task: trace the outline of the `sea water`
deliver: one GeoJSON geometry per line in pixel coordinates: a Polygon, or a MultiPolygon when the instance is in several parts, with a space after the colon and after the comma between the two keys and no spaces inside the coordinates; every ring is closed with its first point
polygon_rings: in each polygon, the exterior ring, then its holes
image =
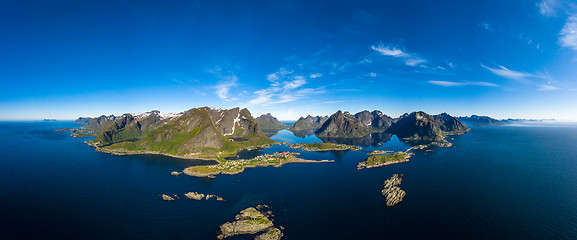
{"type": "MultiPolygon", "coordinates": [[[[292,163],[281,167],[251,168],[237,175],[220,175],[213,179],[169,175],[171,171],[180,171],[187,166],[208,163],[201,161],[185,160],[153,155],[119,156],[96,152],[83,142],[92,138],[72,138],[65,132],[55,132],[56,128],[79,127],[71,122],[0,122],[0,239],[37,239],[41,238],[82,239],[216,239],[219,224],[234,220],[234,215],[244,208],[261,204],[271,205],[276,226],[282,226],[285,239],[577,239],[577,125],[549,124],[521,124],[509,126],[474,127],[469,134],[448,137],[453,147],[437,148],[433,151],[417,150],[409,162],[369,169],[356,170],[357,163],[365,159],[370,150],[402,150],[410,147],[393,136],[390,141],[358,151],[305,152],[282,146],[273,146],[256,154],[290,151],[301,152],[300,158],[315,160],[335,160],[330,163],[292,163]],[[402,174],[403,181],[399,187],[407,192],[403,202],[388,208],[381,193],[383,182],[394,174],[402,174]],[[226,201],[198,201],[185,198],[183,194],[191,191],[222,196],[226,201]],[[162,201],[160,194],[179,195],[175,201],[162,201]]],[[[271,138],[300,142],[304,140],[284,131],[271,138]]],[[[318,138],[309,135],[306,141],[316,142],[318,138]]],[[[240,236],[229,239],[253,239],[240,236]]]]}

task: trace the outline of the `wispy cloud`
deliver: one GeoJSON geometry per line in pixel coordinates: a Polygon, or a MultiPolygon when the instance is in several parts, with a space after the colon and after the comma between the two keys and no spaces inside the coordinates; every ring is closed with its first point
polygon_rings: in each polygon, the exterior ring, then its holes
{"type": "Polygon", "coordinates": [[[529,82],[528,78],[529,78],[540,77],[538,76],[530,73],[511,70],[503,66],[499,65],[499,68],[492,68],[481,64],[482,67],[488,70],[494,74],[508,79],[524,82],[529,82]]]}
{"type": "Polygon", "coordinates": [[[325,101],[321,103],[325,104],[333,104],[345,102],[346,101],[325,101]]]}
{"type": "Polygon", "coordinates": [[[570,48],[577,51],[577,14],[572,16],[571,16],[567,19],[565,24],[560,33],[559,41],[561,45],[561,46],[570,48]]]}
{"type": "Polygon", "coordinates": [[[467,81],[463,82],[445,81],[440,81],[431,80],[429,83],[440,86],[449,87],[465,86],[470,85],[482,86],[491,87],[498,87],[499,85],[487,82],[480,81],[472,82],[467,81]]]}
{"type": "Polygon", "coordinates": [[[557,11],[562,5],[560,1],[558,0],[542,0],[536,4],[539,9],[541,14],[545,16],[555,16],[557,11]]]}
{"type": "Polygon", "coordinates": [[[560,90],[560,88],[555,86],[549,85],[541,85],[539,89],[539,90],[544,91],[551,91],[560,90]]]}
{"type": "MultiPolygon", "coordinates": [[[[255,97],[249,101],[249,104],[267,106],[273,104],[283,103],[296,101],[307,95],[318,94],[324,92],[322,89],[308,88],[303,88],[308,82],[304,76],[296,74],[292,70],[288,70],[281,68],[280,70],[274,73],[267,75],[267,80],[271,82],[270,86],[264,89],[258,90],[254,92],[255,97]]],[[[311,74],[312,77],[320,77],[320,74],[311,74]]]]}
{"type": "Polygon", "coordinates": [[[378,43],[377,45],[373,45],[372,44],[371,49],[381,54],[381,55],[393,57],[398,58],[400,58],[404,60],[406,65],[410,66],[414,66],[413,67],[426,62],[426,60],[417,56],[414,54],[410,54],[404,51],[397,47],[387,46],[386,46],[382,43],[378,43]]]}
{"type": "Polygon", "coordinates": [[[239,100],[236,98],[234,98],[230,96],[230,89],[238,85],[238,78],[235,74],[231,72],[227,72],[223,74],[221,69],[217,68],[217,70],[211,70],[210,72],[216,75],[219,79],[219,82],[213,87],[216,89],[215,94],[221,99],[228,102],[239,100]]]}

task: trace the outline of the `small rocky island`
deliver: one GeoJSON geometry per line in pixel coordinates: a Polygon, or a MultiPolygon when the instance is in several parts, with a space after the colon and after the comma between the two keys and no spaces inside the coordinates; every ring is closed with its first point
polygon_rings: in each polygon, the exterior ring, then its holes
{"type": "Polygon", "coordinates": [[[184,194],[187,198],[197,200],[208,200],[212,198],[214,198],[218,201],[226,201],[221,197],[216,195],[208,194],[205,195],[205,194],[194,192],[190,192],[185,194],[184,194]]]}
{"type": "Polygon", "coordinates": [[[260,240],[279,240],[283,235],[279,228],[274,227],[272,219],[272,211],[265,212],[264,209],[269,209],[271,208],[263,204],[256,207],[250,207],[241,211],[235,218],[236,221],[224,223],[220,227],[220,234],[218,235],[218,239],[223,239],[227,237],[244,234],[252,234],[263,233],[254,238],[260,240]]]}
{"type": "Polygon", "coordinates": [[[393,206],[398,203],[402,201],[404,196],[406,195],[405,191],[396,186],[400,185],[402,181],[402,179],[398,174],[394,174],[390,179],[385,180],[384,184],[384,188],[382,191],[382,195],[385,196],[386,200],[386,205],[389,206],[393,206]]]}
{"type": "Polygon", "coordinates": [[[218,164],[213,165],[193,166],[187,168],[183,170],[183,173],[190,176],[203,177],[214,177],[219,174],[237,174],[243,172],[245,168],[273,166],[278,167],[288,163],[315,163],[334,162],[329,160],[307,160],[295,157],[299,153],[285,152],[277,152],[279,153],[261,155],[250,159],[232,160],[220,160],[218,164]]]}

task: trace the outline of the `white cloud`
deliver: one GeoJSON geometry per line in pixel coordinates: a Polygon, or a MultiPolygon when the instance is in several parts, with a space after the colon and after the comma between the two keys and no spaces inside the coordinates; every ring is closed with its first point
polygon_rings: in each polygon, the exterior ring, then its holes
{"type": "Polygon", "coordinates": [[[315,74],[310,74],[309,78],[313,79],[316,78],[321,77],[324,75],[320,73],[313,73],[315,74]]]}
{"type": "Polygon", "coordinates": [[[573,15],[568,18],[564,26],[559,34],[560,35],[559,40],[561,46],[570,48],[577,51],[577,15],[573,15]]]}
{"type": "MultiPolygon", "coordinates": [[[[304,76],[295,74],[294,71],[290,71],[282,68],[277,72],[267,75],[267,80],[272,82],[268,88],[258,90],[254,92],[255,97],[249,101],[249,104],[254,105],[267,106],[273,104],[286,103],[296,101],[308,95],[323,93],[322,89],[304,88],[302,87],[309,83],[304,76]]],[[[310,77],[319,77],[323,75],[316,73],[318,74],[311,74],[310,77]]]]}
{"type": "Polygon", "coordinates": [[[401,50],[395,47],[385,46],[384,47],[383,43],[380,43],[376,46],[372,45],[371,48],[376,51],[383,55],[387,56],[398,57],[403,57],[410,56],[401,50]]]}
{"type": "Polygon", "coordinates": [[[411,54],[407,53],[400,49],[396,47],[386,46],[382,43],[378,43],[376,46],[374,45],[371,46],[371,49],[381,54],[381,55],[393,57],[398,58],[402,58],[405,62],[405,64],[409,66],[414,66],[412,67],[419,65],[419,64],[427,62],[428,61],[424,59],[419,57],[414,54],[411,54]]]}
{"type": "Polygon", "coordinates": [[[220,80],[215,87],[216,91],[215,92],[216,94],[219,98],[228,102],[238,100],[235,98],[231,98],[230,95],[230,89],[238,85],[238,77],[233,73],[229,73],[228,75],[224,75],[224,76],[219,73],[214,73],[219,76],[220,80]]]}
{"type": "Polygon", "coordinates": [[[547,85],[541,85],[539,89],[540,90],[545,91],[549,91],[560,90],[560,88],[555,86],[547,85]]]}
{"type": "Polygon", "coordinates": [[[378,75],[376,73],[372,72],[366,75],[368,77],[375,77],[378,75]]]}
{"type": "Polygon", "coordinates": [[[332,104],[346,102],[344,101],[325,101],[321,103],[325,104],[332,104]]]}
{"type": "Polygon", "coordinates": [[[436,81],[432,80],[428,82],[435,85],[437,85],[447,87],[453,87],[460,86],[473,85],[491,87],[498,87],[499,85],[487,82],[477,81],[479,82],[467,82],[469,81],[463,82],[443,81],[436,81]]]}
{"type": "Polygon", "coordinates": [[[525,72],[514,71],[507,68],[499,65],[499,68],[494,68],[488,67],[482,64],[481,65],[482,67],[488,70],[494,74],[505,78],[519,81],[526,82],[528,81],[527,78],[539,77],[537,75],[525,72]]]}
{"type": "Polygon", "coordinates": [[[540,13],[545,16],[555,16],[557,11],[561,6],[561,3],[557,0],[543,0],[535,5],[540,8],[540,13]]]}

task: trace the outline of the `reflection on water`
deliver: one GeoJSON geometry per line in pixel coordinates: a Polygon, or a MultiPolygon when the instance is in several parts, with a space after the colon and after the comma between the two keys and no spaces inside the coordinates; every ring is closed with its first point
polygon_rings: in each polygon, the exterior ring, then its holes
{"type": "Polygon", "coordinates": [[[315,136],[313,128],[309,130],[281,130],[270,138],[279,142],[286,142],[291,144],[300,143],[318,143],[322,142],[355,145],[373,149],[403,150],[411,146],[409,144],[401,142],[396,136],[389,133],[373,133],[360,138],[320,138],[315,136]]]}
{"type": "Polygon", "coordinates": [[[325,142],[343,144],[353,145],[357,145],[365,147],[372,146],[377,147],[382,145],[382,144],[391,140],[392,134],[386,133],[374,133],[365,136],[361,138],[320,138],[325,142]]]}
{"type": "Polygon", "coordinates": [[[305,137],[299,137],[297,136],[292,132],[288,130],[281,130],[276,134],[272,136],[271,135],[271,139],[279,142],[286,142],[291,144],[300,143],[322,143],[323,141],[317,137],[313,135],[303,136],[305,137]]]}

